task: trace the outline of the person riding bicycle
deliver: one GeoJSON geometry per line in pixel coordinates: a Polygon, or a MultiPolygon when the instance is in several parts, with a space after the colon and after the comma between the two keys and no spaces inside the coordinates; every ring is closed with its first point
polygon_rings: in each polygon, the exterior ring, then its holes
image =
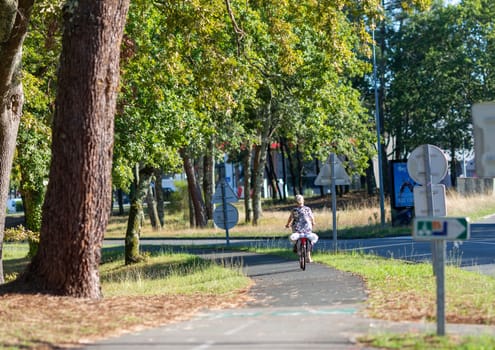
{"type": "MultiPolygon", "coordinates": [[[[293,232],[290,236],[289,239],[294,246],[294,252],[297,252],[297,240],[302,236],[307,237],[311,242],[311,247],[310,251],[312,250],[312,246],[317,242],[320,237],[311,231],[315,225],[315,221],[314,216],[312,210],[308,207],[304,205],[304,197],[301,195],[296,195],[295,199],[296,199],[297,206],[291,210],[291,212],[287,222],[285,226],[287,228],[291,227],[293,232]]],[[[309,262],[312,262],[311,254],[309,252],[309,262]]]]}

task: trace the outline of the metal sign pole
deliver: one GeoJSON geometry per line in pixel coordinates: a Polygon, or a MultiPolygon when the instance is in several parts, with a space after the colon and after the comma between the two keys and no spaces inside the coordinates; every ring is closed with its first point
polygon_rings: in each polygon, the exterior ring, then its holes
{"type": "Polygon", "coordinates": [[[335,162],[336,164],[335,157],[335,153],[331,153],[330,159],[331,163],[331,181],[332,209],[332,213],[333,233],[332,237],[333,239],[333,243],[334,251],[337,251],[337,233],[336,210],[336,181],[335,162]]]}
{"type": "MultiPolygon", "coordinates": [[[[445,240],[441,239],[439,240],[433,240],[432,245],[432,260],[434,273],[436,277],[437,293],[437,335],[441,336],[445,335],[445,254],[445,240]]],[[[426,190],[427,200],[428,216],[430,217],[434,216],[434,206],[432,184],[431,161],[429,145],[424,145],[425,167],[426,190]]]]}
{"type": "Polygon", "coordinates": [[[226,237],[226,245],[229,246],[229,234],[228,221],[227,208],[227,204],[225,190],[226,182],[222,180],[221,185],[222,202],[223,208],[223,216],[225,225],[226,237]]]}

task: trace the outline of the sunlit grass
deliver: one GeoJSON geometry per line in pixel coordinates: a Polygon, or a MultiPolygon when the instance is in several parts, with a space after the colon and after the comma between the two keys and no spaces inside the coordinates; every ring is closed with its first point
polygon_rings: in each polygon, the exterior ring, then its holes
{"type": "MultiPolygon", "coordinates": [[[[431,264],[425,263],[416,264],[394,259],[387,259],[373,255],[357,254],[335,254],[315,253],[315,260],[344,271],[355,273],[363,277],[370,292],[368,300],[368,311],[372,317],[397,320],[433,320],[436,316],[436,283],[431,264]]],[[[495,279],[478,273],[466,271],[454,266],[446,266],[445,273],[446,305],[446,322],[459,323],[465,322],[469,323],[495,324],[495,279]]]]}
{"type": "Polygon", "coordinates": [[[416,334],[408,333],[406,334],[391,334],[371,335],[358,338],[358,341],[369,346],[381,349],[419,350],[489,350],[495,348],[495,338],[487,335],[473,336],[457,336],[453,335],[443,336],[439,336],[431,334],[416,334]]]}
{"type": "Polygon", "coordinates": [[[106,296],[186,294],[196,293],[221,294],[245,288],[249,285],[250,281],[243,273],[240,266],[225,268],[209,260],[205,260],[190,254],[161,252],[148,257],[142,262],[127,266],[122,264],[121,259],[102,264],[100,270],[103,291],[106,296]]]}

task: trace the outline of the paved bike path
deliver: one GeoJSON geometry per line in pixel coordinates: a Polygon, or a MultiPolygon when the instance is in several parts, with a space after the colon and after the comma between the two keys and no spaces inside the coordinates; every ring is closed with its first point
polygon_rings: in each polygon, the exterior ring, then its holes
{"type": "MultiPolygon", "coordinates": [[[[306,271],[301,271],[296,261],[274,256],[242,252],[196,252],[200,255],[220,261],[227,265],[234,264],[242,264],[244,271],[256,282],[250,293],[254,299],[243,308],[205,311],[190,320],[126,335],[87,345],[84,349],[120,350],[141,349],[262,349],[334,349],[341,350],[364,349],[354,342],[358,336],[374,332],[389,332],[425,331],[435,333],[435,325],[426,323],[395,323],[370,319],[365,317],[363,312],[366,295],[364,283],[359,277],[318,264],[308,264],[306,271]]],[[[495,334],[492,328],[447,325],[447,332],[480,334],[478,332],[495,334]]]]}
{"type": "Polygon", "coordinates": [[[191,320],[106,340],[95,344],[87,344],[86,349],[200,349],[293,349],[302,347],[306,349],[358,349],[353,342],[354,335],[362,332],[366,333],[370,322],[364,321],[356,329],[356,322],[348,320],[358,320],[366,295],[362,280],[358,277],[329,268],[319,264],[309,264],[305,272],[301,270],[296,261],[269,255],[262,255],[244,252],[207,252],[200,254],[207,258],[216,259],[226,264],[242,265],[245,272],[255,283],[250,292],[253,299],[245,308],[204,311],[191,320]]]}

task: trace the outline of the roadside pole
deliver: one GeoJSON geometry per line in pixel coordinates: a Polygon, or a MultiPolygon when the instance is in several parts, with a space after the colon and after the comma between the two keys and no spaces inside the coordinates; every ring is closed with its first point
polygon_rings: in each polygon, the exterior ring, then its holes
{"type": "MultiPolygon", "coordinates": [[[[437,212],[441,212],[443,216],[446,215],[446,208],[435,208],[435,205],[445,205],[445,198],[435,201],[433,185],[440,182],[447,172],[447,161],[442,151],[436,146],[426,144],[416,148],[411,154],[408,160],[408,170],[410,177],[419,184],[423,185],[425,189],[425,198],[421,198],[426,202],[426,219],[434,218],[437,212]],[[435,158],[435,164],[432,163],[432,158],[435,158]],[[435,167],[433,175],[433,166],[435,167]]],[[[433,272],[436,279],[437,319],[437,335],[441,336],[445,335],[445,268],[446,242],[442,235],[432,238],[431,245],[433,272]]],[[[422,219],[419,208],[415,205],[415,211],[416,215],[415,222],[422,219]]],[[[415,201],[420,197],[420,191],[414,190],[415,201]]],[[[442,227],[442,231],[434,231],[443,232],[447,235],[447,230],[442,227]]],[[[443,191],[441,194],[445,196],[443,191]]],[[[425,239],[424,235],[421,239],[425,239]]]]}
{"type": "MultiPolygon", "coordinates": [[[[226,224],[228,222],[227,211],[227,200],[226,202],[225,188],[226,184],[223,180],[221,183],[222,207],[223,205],[223,219],[226,224]]],[[[226,244],[228,247],[230,243],[229,236],[229,226],[227,225],[225,225],[226,239],[226,244]]]]}
{"type": "MultiPolygon", "coordinates": [[[[437,303],[437,335],[441,336],[445,335],[445,270],[445,255],[446,247],[445,240],[432,240],[432,255],[433,271],[436,278],[436,283],[437,287],[436,291],[437,303]]],[[[424,153],[426,188],[428,214],[428,218],[434,216],[434,203],[433,198],[431,166],[430,145],[423,145],[424,153]]]]}
{"type": "Polygon", "coordinates": [[[332,206],[332,221],[333,233],[332,235],[334,251],[337,251],[338,244],[337,243],[337,227],[336,208],[337,204],[336,197],[336,182],[335,159],[335,153],[331,153],[330,159],[331,165],[331,184],[332,206]]]}

